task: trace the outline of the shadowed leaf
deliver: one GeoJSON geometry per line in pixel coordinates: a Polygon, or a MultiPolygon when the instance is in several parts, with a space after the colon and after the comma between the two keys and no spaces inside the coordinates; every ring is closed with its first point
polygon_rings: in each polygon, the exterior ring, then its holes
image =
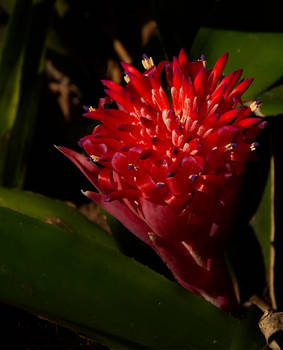
{"type": "Polygon", "coordinates": [[[263,343],[263,337],[260,335],[253,318],[258,316],[252,312],[246,320],[237,320],[146,267],[115,251],[66,230],[23,215],[6,208],[0,208],[0,297],[2,301],[25,309],[54,321],[72,328],[92,338],[98,333],[100,341],[109,346],[113,346],[113,342],[124,343],[123,348],[192,349],[259,349],[263,343]]]}
{"type": "Polygon", "coordinates": [[[262,101],[261,111],[264,115],[269,116],[275,116],[281,114],[283,114],[283,85],[279,85],[263,93],[260,97],[262,101]]]}

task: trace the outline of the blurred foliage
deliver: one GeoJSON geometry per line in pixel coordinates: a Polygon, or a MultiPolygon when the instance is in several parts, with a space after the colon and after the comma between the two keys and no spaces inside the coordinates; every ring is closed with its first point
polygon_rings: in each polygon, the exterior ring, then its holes
{"type": "MultiPolygon", "coordinates": [[[[72,202],[79,206],[84,205],[86,201],[79,191],[80,187],[87,189],[91,186],[78,171],[54,149],[53,144],[59,144],[76,149],[75,141],[93,129],[93,122],[81,117],[83,105],[95,105],[104,92],[100,79],[105,78],[121,83],[123,76],[120,61],[132,63],[141,69],[141,56],[145,52],[157,61],[176,55],[183,46],[191,59],[196,59],[204,53],[210,67],[225,50],[231,55],[226,69],[244,68],[244,76],[254,77],[255,81],[246,96],[248,100],[261,98],[262,102],[261,113],[269,119],[269,127],[262,137],[259,153],[260,162],[250,165],[247,173],[239,219],[229,249],[229,256],[237,278],[241,300],[246,302],[254,292],[267,301],[282,307],[282,291],[279,266],[283,264],[278,252],[282,247],[283,241],[278,234],[281,228],[280,197],[281,192],[280,169],[282,162],[280,151],[283,105],[282,79],[283,75],[282,46],[283,25],[279,3],[273,0],[260,6],[256,2],[239,0],[235,5],[223,0],[205,0],[201,2],[178,0],[172,2],[158,0],[120,3],[115,1],[102,2],[71,0],[0,0],[0,184],[40,193],[50,197],[72,202]]],[[[1,211],[1,246],[17,270],[18,278],[25,272],[27,280],[35,273],[32,266],[40,266],[40,253],[46,257],[56,251],[52,265],[44,265],[50,269],[57,263],[65,269],[72,290],[72,268],[64,265],[75,256],[82,270],[71,264],[79,278],[91,278],[91,266],[101,278],[103,260],[108,253],[112,256],[113,275],[118,281],[121,266],[132,271],[135,283],[143,283],[149,278],[152,290],[163,297],[162,310],[154,314],[154,307],[143,310],[142,305],[133,305],[152,295],[144,283],[139,291],[128,281],[133,294],[129,299],[133,309],[141,317],[134,321],[140,325],[127,330],[123,309],[116,304],[115,317],[123,320],[125,327],[112,329],[112,334],[107,334],[107,321],[104,308],[97,303],[93,308],[99,307],[105,328],[99,329],[99,323],[95,323],[96,334],[90,334],[88,319],[74,326],[75,321],[60,308],[63,304],[63,295],[57,311],[50,316],[51,321],[90,335],[100,343],[116,348],[121,340],[126,341],[128,348],[141,347],[158,348],[158,339],[153,337],[161,330],[152,325],[147,338],[145,333],[149,322],[145,312],[153,312],[150,318],[157,323],[159,316],[164,329],[168,327],[162,344],[184,344],[191,349],[209,346],[214,331],[217,336],[214,348],[262,348],[262,339],[256,327],[258,312],[251,311],[244,322],[238,322],[189,294],[141,264],[145,264],[170,278],[168,272],[158,258],[152,256],[148,249],[113,220],[109,221],[115,241],[101,229],[81,216],[76,210],[51,199],[1,187],[0,201],[1,211]],[[76,250],[65,250],[69,226],[78,236],[76,250]],[[180,318],[172,323],[165,318],[174,308],[174,302],[180,309],[180,318]],[[51,238],[46,247],[42,246],[43,241],[57,235],[62,238],[61,255],[51,238]],[[98,243],[104,247],[92,258],[91,250],[98,243]],[[124,254],[134,257],[141,265],[117,252],[116,243],[124,254]],[[22,271],[21,258],[30,265],[30,270],[22,271]],[[202,314],[207,316],[205,329],[197,325],[204,322],[202,314]],[[107,245],[113,246],[115,252],[109,253],[107,245]],[[187,342],[189,329],[192,335],[191,343],[187,342]],[[37,248],[29,254],[29,245],[37,248]],[[42,241],[35,235],[39,230],[42,237],[42,241]],[[141,271],[142,281],[138,279],[137,271],[141,271]],[[88,240],[96,232],[96,240],[88,240]],[[203,343],[197,346],[197,339],[202,339],[203,343]],[[24,239],[27,231],[30,235],[24,239]]],[[[1,308],[1,325],[4,336],[0,342],[0,347],[42,347],[46,341],[54,348],[106,349],[100,344],[88,344],[73,332],[68,332],[62,328],[57,329],[47,321],[35,321],[33,316],[3,304],[1,308]],[[13,317],[21,323],[6,322],[13,317]],[[39,331],[42,340],[35,336],[39,331]]],[[[18,292],[23,290],[18,279],[0,297],[5,302],[36,313],[48,315],[48,309],[41,309],[40,304],[48,305],[56,280],[51,280],[45,296],[45,304],[40,300],[20,301],[18,292]]],[[[40,288],[47,287],[34,277],[30,282],[40,288]]],[[[109,285],[107,289],[108,301],[116,285],[109,285]]],[[[92,292],[86,288],[76,288],[77,293],[92,292]]],[[[103,299],[103,289],[98,294],[103,299]]]]}
{"type": "Polygon", "coordinates": [[[45,52],[44,45],[51,12],[53,7],[53,0],[31,1],[14,1],[14,6],[11,10],[11,19],[8,24],[4,38],[4,43],[1,54],[0,73],[1,78],[0,83],[0,111],[1,115],[0,124],[0,143],[1,147],[0,172],[0,183],[10,186],[16,186],[21,184],[25,170],[26,159],[32,137],[36,115],[38,108],[38,101],[43,71],[43,61],[45,52]]]}

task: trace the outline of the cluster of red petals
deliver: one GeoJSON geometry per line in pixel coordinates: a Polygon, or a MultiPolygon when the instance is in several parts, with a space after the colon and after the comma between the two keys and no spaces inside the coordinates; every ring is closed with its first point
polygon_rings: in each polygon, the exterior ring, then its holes
{"type": "Polygon", "coordinates": [[[245,163],[253,158],[257,145],[255,139],[266,123],[252,114],[258,103],[253,103],[249,108],[243,105],[241,97],[254,79],[244,79],[239,82],[242,70],[235,71],[224,77],[223,71],[228,55],[224,54],[218,60],[213,69],[206,70],[204,58],[190,63],[182,49],[178,57],[174,57],[172,62],[164,61],[155,66],[150,58],[144,57],[146,69],[143,74],[131,65],[122,62],[127,83],[124,87],[112,81],[103,81],[108,96],[100,100],[98,109],[90,108],[85,116],[101,122],[90,134],[79,141],[87,154],[87,158],[64,148],[60,148],[87,176],[99,192],[87,192],[86,195],[104,207],[138,237],[151,246],[165,262],[181,285],[226,310],[231,310],[235,307],[236,301],[230,278],[223,260],[223,249],[226,236],[233,221],[241,187],[242,175],[245,169],[245,163]],[[113,103],[113,108],[103,108],[113,103]]]}

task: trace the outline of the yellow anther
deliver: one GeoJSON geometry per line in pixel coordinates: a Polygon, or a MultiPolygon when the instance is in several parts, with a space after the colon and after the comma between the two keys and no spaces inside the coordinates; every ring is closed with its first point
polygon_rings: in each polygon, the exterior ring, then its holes
{"type": "Polygon", "coordinates": [[[250,147],[251,151],[255,151],[257,148],[257,142],[256,144],[255,142],[251,144],[250,147]]]}
{"type": "Polygon", "coordinates": [[[201,55],[201,58],[197,60],[200,62],[202,62],[204,68],[206,68],[206,60],[204,55],[201,55]]]}
{"type": "Polygon", "coordinates": [[[256,100],[258,101],[252,101],[254,102],[250,103],[249,107],[252,112],[254,112],[258,110],[262,103],[262,101],[260,100],[256,100]]]}
{"type": "Polygon", "coordinates": [[[129,165],[128,163],[128,168],[129,170],[133,170],[138,171],[138,167],[135,165],[131,163],[129,165]]]}
{"type": "Polygon", "coordinates": [[[127,83],[131,82],[130,81],[130,79],[128,75],[126,75],[128,74],[124,75],[124,79],[126,82],[127,83]]]}
{"type": "Polygon", "coordinates": [[[89,112],[97,111],[96,110],[94,107],[90,106],[89,108],[89,112]]]}
{"type": "Polygon", "coordinates": [[[142,61],[142,64],[145,69],[148,70],[154,66],[154,63],[152,57],[148,58],[144,58],[142,61]]]}
{"type": "Polygon", "coordinates": [[[98,162],[100,157],[93,155],[91,155],[90,158],[91,158],[93,162],[98,162]]]}
{"type": "Polygon", "coordinates": [[[230,143],[226,145],[225,148],[228,152],[229,149],[229,151],[234,149],[237,145],[236,143],[230,143]]]}
{"type": "Polygon", "coordinates": [[[231,144],[227,144],[225,147],[226,150],[232,150],[233,148],[232,144],[230,143],[231,144]]]}
{"type": "Polygon", "coordinates": [[[249,105],[251,111],[254,112],[258,107],[258,105],[256,101],[255,101],[251,103],[250,106],[249,105]]]}

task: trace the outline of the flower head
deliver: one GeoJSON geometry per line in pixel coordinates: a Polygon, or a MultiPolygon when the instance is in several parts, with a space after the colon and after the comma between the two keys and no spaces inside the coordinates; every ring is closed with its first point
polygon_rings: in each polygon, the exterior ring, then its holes
{"type": "Polygon", "coordinates": [[[87,158],[65,148],[60,148],[86,175],[99,192],[85,192],[87,196],[101,205],[119,220],[131,231],[155,250],[167,265],[182,286],[202,296],[217,306],[227,310],[233,310],[236,301],[230,278],[223,259],[223,247],[234,218],[246,162],[253,158],[257,145],[255,139],[266,123],[251,114],[260,105],[258,101],[245,108],[240,98],[254,79],[243,79],[240,83],[241,69],[224,76],[223,71],[228,55],[222,55],[211,70],[206,70],[204,57],[197,61],[189,62],[183,49],[178,58],[174,57],[172,62],[165,61],[155,65],[152,59],[144,56],[142,61],[145,71],[141,73],[131,65],[123,63],[126,83],[124,87],[112,81],[103,81],[107,98],[101,98],[97,110],[91,107],[85,115],[89,118],[102,122],[91,133],[80,140],[80,144],[87,154],[87,158]],[[112,108],[104,108],[105,104],[112,104],[112,108]]]}

